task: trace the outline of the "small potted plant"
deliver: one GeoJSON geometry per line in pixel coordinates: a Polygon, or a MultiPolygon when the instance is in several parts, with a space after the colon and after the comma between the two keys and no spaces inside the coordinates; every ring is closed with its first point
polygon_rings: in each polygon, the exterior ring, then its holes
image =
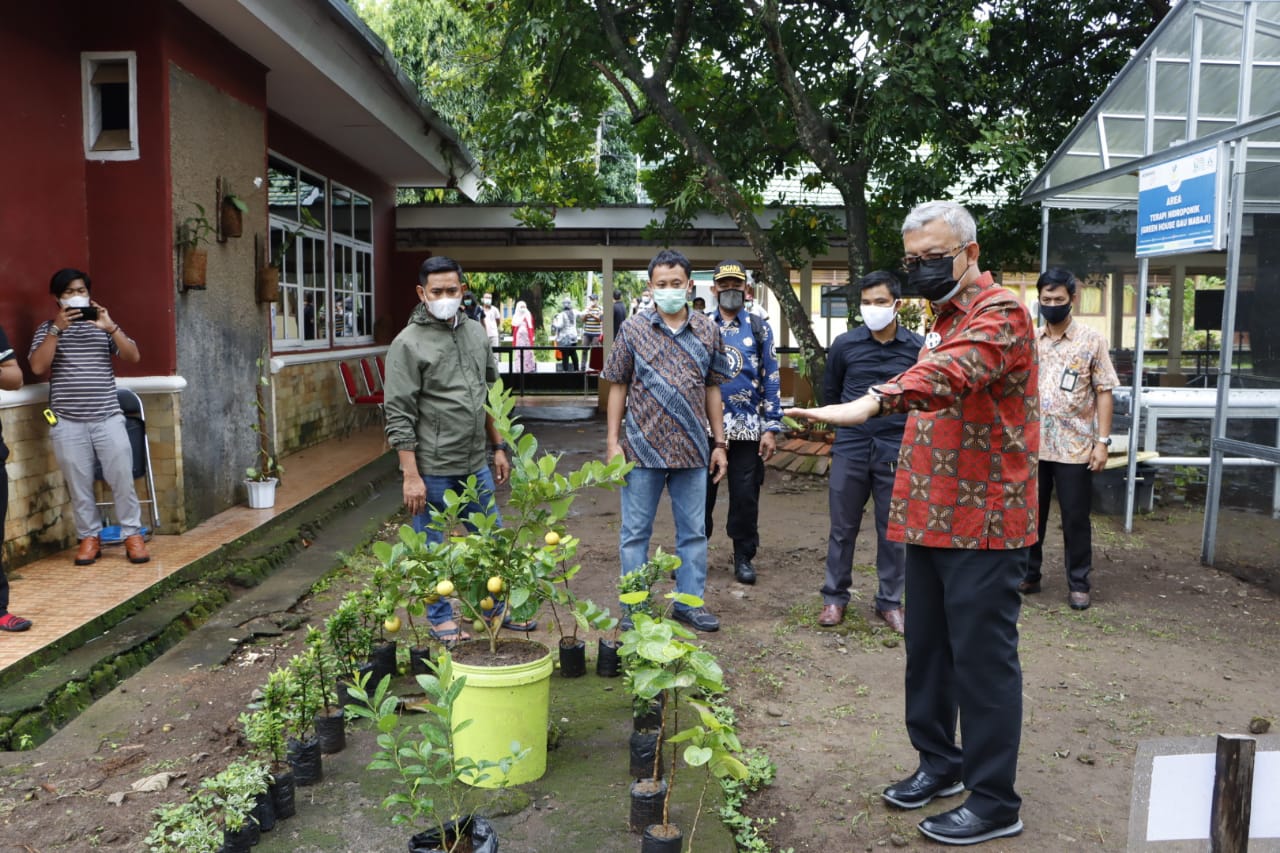
{"type": "MultiPolygon", "coordinates": [[[[651,802],[655,792],[661,788],[660,763],[667,732],[678,729],[680,691],[692,688],[706,696],[724,692],[723,672],[713,655],[694,644],[695,635],[681,624],[667,617],[671,606],[678,602],[688,607],[702,606],[702,600],[695,596],[676,592],[666,594],[667,603],[662,614],[654,617],[634,607],[649,598],[649,593],[626,593],[622,600],[632,607],[633,629],[622,634],[623,646],[621,652],[628,669],[628,686],[634,697],[653,703],[659,695],[665,694],[657,737],[653,771],[651,778],[634,782],[631,791],[633,811],[637,808],[637,800],[651,802]]],[[[680,829],[670,821],[669,805],[677,768],[673,761],[662,798],[661,821],[645,826],[642,853],[679,853],[683,836],[680,829]]],[[[637,818],[633,816],[633,827],[637,827],[637,818]]]]}
{"type": "Polygon", "coordinates": [[[239,720],[246,740],[254,754],[266,763],[271,774],[269,790],[274,816],[282,821],[296,814],[294,777],[285,760],[286,751],[285,734],[286,729],[285,710],[288,706],[292,689],[290,675],[286,669],[278,669],[269,674],[268,679],[262,690],[262,698],[258,708],[241,714],[239,720]]]}
{"type": "MultiPolygon", "coordinates": [[[[715,705],[691,700],[688,704],[698,716],[698,722],[671,736],[668,741],[671,745],[686,744],[682,754],[685,764],[691,767],[704,767],[705,774],[689,836],[688,849],[693,850],[698,819],[701,813],[707,789],[712,778],[722,779],[730,777],[740,781],[749,777],[750,771],[738,757],[742,750],[741,744],[737,737],[732,708],[724,705],[715,705]]],[[[667,819],[664,806],[663,823],[667,819]]]]}
{"type": "MultiPolygon", "coordinates": [[[[560,636],[558,647],[561,675],[565,677],[580,677],[586,674],[585,640],[578,638],[578,630],[594,629],[606,632],[612,631],[618,624],[618,620],[611,617],[608,608],[602,608],[589,600],[575,598],[568,583],[580,569],[580,565],[572,565],[563,572],[552,587],[552,593],[548,599],[554,623],[560,636]]],[[[545,536],[546,548],[559,546],[562,563],[573,559],[579,541],[576,537],[562,536],[552,529],[545,536]]],[[[486,603],[492,606],[493,602],[490,598],[486,603]]]]}
{"type": "Polygon", "coordinates": [[[347,593],[325,622],[324,635],[333,653],[336,662],[338,685],[338,702],[345,707],[349,705],[349,688],[362,678],[369,679],[374,667],[369,661],[375,638],[361,615],[361,598],[358,590],[347,593]]]}
{"type": "Polygon", "coordinates": [[[190,800],[158,808],[153,813],[155,819],[151,829],[143,842],[151,853],[219,853],[223,850],[224,834],[208,804],[207,796],[198,795],[190,800]]]}
{"type": "Polygon", "coordinates": [[[254,510],[274,507],[276,487],[284,470],[275,454],[273,434],[270,428],[268,403],[271,384],[269,360],[264,352],[256,361],[256,372],[254,408],[256,417],[251,426],[258,438],[258,444],[256,464],[245,469],[245,480],[249,506],[254,510]]]}
{"type": "Polygon", "coordinates": [[[395,812],[391,820],[395,826],[428,827],[409,839],[409,853],[454,853],[465,850],[475,853],[498,853],[498,839],[492,825],[468,804],[474,801],[468,786],[488,779],[495,770],[501,779],[508,778],[512,767],[530,752],[511,742],[509,752],[498,760],[476,760],[457,754],[456,734],[470,725],[471,720],[458,720],[457,698],[465,686],[466,676],[455,676],[449,652],[442,650],[431,674],[417,675],[417,681],[426,696],[411,724],[403,724],[398,714],[399,699],[388,692],[388,682],[382,682],[371,695],[358,686],[351,691],[358,702],[350,707],[354,716],[372,720],[377,730],[377,748],[367,769],[392,771],[398,775],[401,788],[385,798],[381,806],[395,812]]]}
{"type": "Polygon", "coordinates": [[[321,708],[321,694],[315,689],[313,678],[303,657],[299,655],[293,658],[285,670],[288,674],[289,700],[285,716],[286,726],[286,759],[294,775],[295,786],[302,787],[317,784],[323,780],[323,770],[319,740],[315,733],[315,719],[321,708]]]}
{"type": "Polygon", "coordinates": [[[175,245],[181,256],[181,279],[183,287],[187,289],[204,289],[206,285],[207,263],[207,251],[199,246],[208,245],[215,234],[215,228],[208,218],[204,207],[197,203],[193,203],[198,215],[185,218],[178,226],[175,245]]]}
{"type": "Polygon", "coordinates": [[[241,759],[233,762],[218,774],[201,782],[200,791],[207,795],[207,799],[224,831],[223,850],[227,853],[247,853],[260,837],[260,826],[252,815],[259,797],[267,792],[269,775],[266,765],[258,761],[241,759]]]}
{"type": "Polygon", "coordinates": [[[314,724],[322,755],[341,752],[345,747],[345,721],[343,707],[337,702],[335,675],[337,667],[336,661],[324,640],[323,632],[308,627],[305,651],[299,656],[296,668],[300,678],[307,678],[310,683],[309,688],[318,698],[314,724]]]}

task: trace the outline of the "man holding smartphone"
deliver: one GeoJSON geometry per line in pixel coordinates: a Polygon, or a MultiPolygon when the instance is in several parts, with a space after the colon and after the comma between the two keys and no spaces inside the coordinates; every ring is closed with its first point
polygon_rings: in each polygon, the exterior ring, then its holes
{"type": "Polygon", "coordinates": [[[57,421],[50,426],[50,439],[70,495],[79,545],[74,562],[80,566],[92,565],[100,555],[101,518],[97,510],[94,491],[95,457],[111,490],[130,562],[143,564],[150,559],[141,531],[141,511],[132,474],[132,449],[117,396],[111,356],[137,363],[141,358],[136,344],[111,317],[107,309],[91,299],[91,281],[88,273],[68,268],[57,271],[51,278],[50,292],[60,306],[56,316],[38,326],[29,353],[30,369],[39,376],[49,372],[50,407],[57,421]]]}

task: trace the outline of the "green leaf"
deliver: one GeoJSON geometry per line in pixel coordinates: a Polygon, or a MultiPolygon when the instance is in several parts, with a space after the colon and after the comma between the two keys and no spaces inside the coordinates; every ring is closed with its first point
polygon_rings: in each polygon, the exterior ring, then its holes
{"type": "Polygon", "coordinates": [[[714,751],[709,748],[690,745],[684,750],[683,755],[684,760],[689,766],[694,767],[702,766],[711,760],[714,751]]]}

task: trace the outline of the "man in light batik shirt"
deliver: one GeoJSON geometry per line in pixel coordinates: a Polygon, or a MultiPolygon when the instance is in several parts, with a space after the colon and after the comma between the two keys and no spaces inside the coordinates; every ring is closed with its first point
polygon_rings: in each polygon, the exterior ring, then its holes
{"type": "Polygon", "coordinates": [[[1045,322],[1037,337],[1040,366],[1041,431],[1038,540],[1030,549],[1027,574],[1019,589],[1026,595],[1041,591],[1043,548],[1051,493],[1056,487],[1064,537],[1069,607],[1080,611],[1090,607],[1092,473],[1104,468],[1110,447],[1114,388],[1119,382],[1101,333],[1071,318],[1071,309],[1078,283],[1071,271],[1052,267],[1037,280],[1040,315],[1045,322]]]}

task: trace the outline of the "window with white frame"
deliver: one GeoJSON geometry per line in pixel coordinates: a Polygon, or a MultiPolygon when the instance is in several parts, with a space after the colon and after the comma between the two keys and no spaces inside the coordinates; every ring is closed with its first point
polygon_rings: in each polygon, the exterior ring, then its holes
{"type": "Polygon", "coordinates": [[[275,348],[312,348],[359,343],[372,339],[374,310],[371,200],[276,155],[269,156],[269,217],[271,258],[280,270],[280,297],[272,307],[272,331],[275,348]]]}
{"type": "Polygon", "coordinates": [[[131,51],[116,52],[86,52],[81,54],[82,88],[82,117],[85,157],[92,160],[134,160],[140,158],[137,109],[137,86],[136,53],[131,51]]]}

